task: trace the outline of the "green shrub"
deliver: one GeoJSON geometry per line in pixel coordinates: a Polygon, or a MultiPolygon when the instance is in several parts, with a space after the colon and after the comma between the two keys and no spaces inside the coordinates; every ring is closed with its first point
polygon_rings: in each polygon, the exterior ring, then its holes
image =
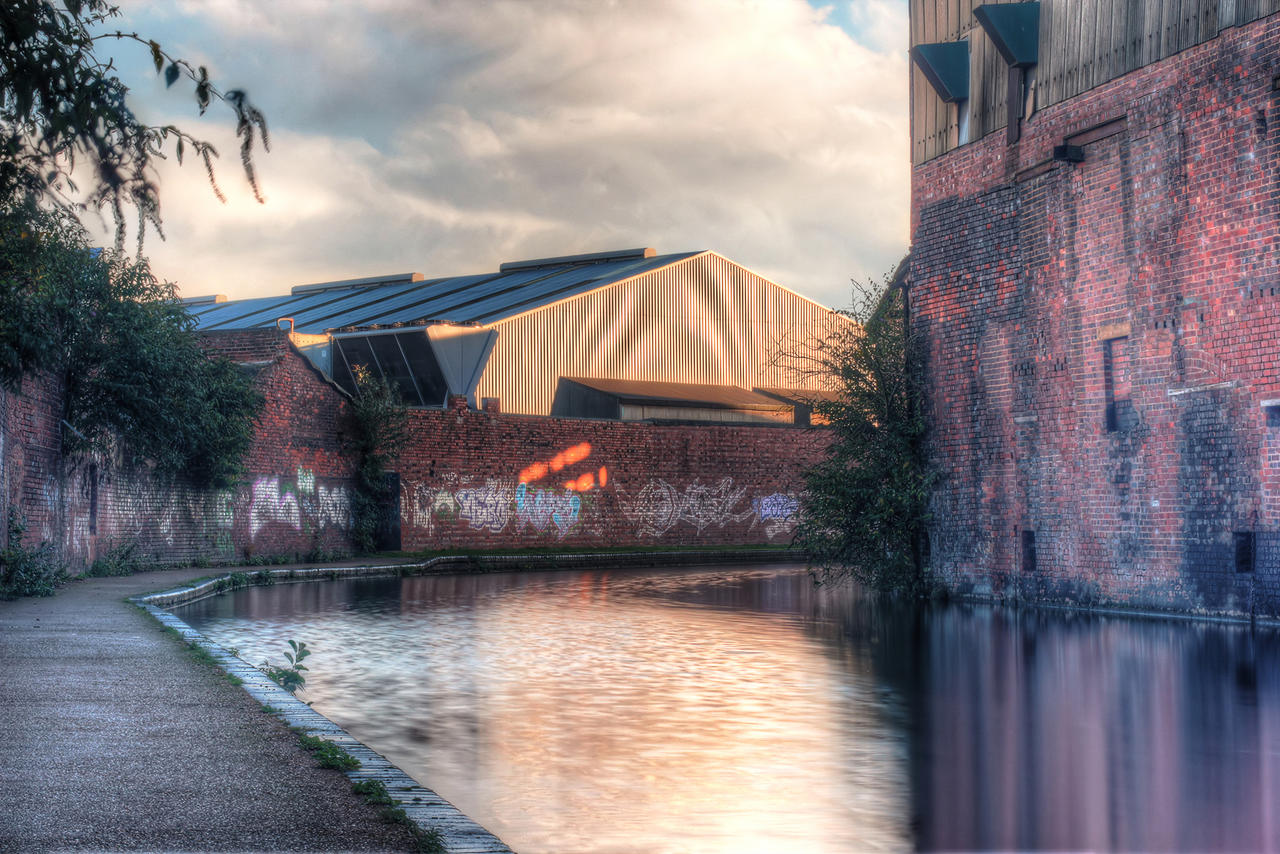
{"type": "Polygon", "coordinates": [[[840,392],[838,400],[817,402],[814,410],[829,421],[834,435],[827,458],[807,471],[796,540],[808,553],[812,562],[828,576],[850,575],[875,590],[926,593],[923,556],[928,495],[934,477],[925,459],[920,356],[911,332],[903,289],[888,278],[882,288],[869,290],[849,313],[854,322],[818,345],[813,359],[830,384],[840,392]]]}
{"type": "Polygon", "coordinates": [[[53,546],[46,542],[34,548],[23,547],[21,542],[27,528],[16,508],[10,507],[7,528],[7,545],[0,553],[0,599],[10,600],[26,596],[52,596],[56,591],[56,587],[67,578],[66,568],[58,559],[53,546]]]}
{"type": "Polygon", "coordinates": [[[106,552],[98,557],[83,574],[87,577],[107,577],[132,575],[147,568],[150,565],[141,558],[138,544],[131,540],[108,547],[106,552]]]}
{"type": "Polygon", "coordinates": [[[352,367],[357,391],[350,404],[344,430],[344,448],[356,467],[356,483],[350,499],[353,525],[352,536],[358,550],[365,553],[378,550],[379,534],[392,504],[391,488],[388,477],[389,467],[398,457],[408,439],[408,414],[399,396],[384,378],[373,376],[364,365],[356,365],[352,367]]]}

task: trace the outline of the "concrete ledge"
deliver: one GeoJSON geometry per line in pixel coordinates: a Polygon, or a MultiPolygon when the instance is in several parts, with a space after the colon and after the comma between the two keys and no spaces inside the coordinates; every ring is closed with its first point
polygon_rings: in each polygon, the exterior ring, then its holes
{"type": "Polygon", "coordinates": [[[798,563],[807,559],[803,551],[796,549],[726,549],[710,551],[599,552],[554,554],[465,555],[443,556],[416,563],[405,563],[277,569],[264,568],[250,572],[241,571],[229,572],[190,585],[136,597],[139,604],[168,608],[244,587],[304,581],[336,580],[340,578],[527,571],[550,571],[585,568],[603,563],[634,568],[755,563],[761,562],[798,563]]]}

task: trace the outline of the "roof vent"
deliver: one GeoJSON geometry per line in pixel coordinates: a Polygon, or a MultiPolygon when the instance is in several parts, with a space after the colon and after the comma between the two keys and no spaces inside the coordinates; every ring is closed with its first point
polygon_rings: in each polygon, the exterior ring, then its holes
{"type": "Polygon", "coordinates": [[[179,304],[186,306],[191,306],[222,303],[227,301],[227,296],[223,293],[182,298],[178,300],[179,304]]]}
{"type": "Polygon", "coordinates": [[[656,250],[650,247],[633,249],[561,256],[520,261],[505,262],[501,264],[499,270],[504,273],[513,271],[558,266],[567,266],[649,258],[656,256],[656,250]]]}
{"type": "Polygon", "coordinates": [[[396,274],[309,284],[294,286],[291,290],[292,295],[317,293],[326,291],[401,284],[409,284],[423,281],[425,277],[422,273],[412,273],[396,274]]]}

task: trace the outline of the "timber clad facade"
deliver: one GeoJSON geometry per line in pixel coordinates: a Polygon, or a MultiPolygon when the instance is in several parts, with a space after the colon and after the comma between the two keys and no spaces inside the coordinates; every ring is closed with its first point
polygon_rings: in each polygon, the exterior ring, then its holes
{"type": "MultiPolygon", "coordinates": [[[[1121,76],[1212,39],[1225,30],[1245,25],[1280,10],[1280,0],[1043,0],[1039,4],[1039,62],[1027,77],[1022,115],[1032,115],[1121,76]]],[[[969,142],[1007,126],[1007,66],[972,14],[980,6],[1007,3],[1012,0],[910,0],[911,45],[966,41],[970,57],[970,98],[957,104],[941,102],[920,72],[913,68],[911,92],[912,158],[916,166],[960,145],[961,123],[965,123],[969,142]]]]}
{"type": "MultiPolygon", "coordinates": [[[[933,451],[942,479],[934,498],[931,546],[934,573],[955,592],[1047,602],[1111,605],[1246,617],[1280,617],[1280,172],[1280,17],[1269,3],[1041,1],[1036,86],[1046,92],[1024,116],[1018,134],[974,132],[965,145],[929,143],[940,102],[928,83],[914,83],[911,295],[914,321],[927,349],[933,451]],[[1095,14],[1093,29],[1064,22],[1089,10],[1095,14]],[[1113,14],[1111,26],[1098,26],[1104,8],[1113,14]]],[[[938,15],[962,15],[962,4],[912,3],[913,45],[935,39],[938,15]]],[[[981,43],[987,34],[949,17],[945,32],[981,43]]],[[[970,99],[984,90],[975,69],[970,99]]]]}

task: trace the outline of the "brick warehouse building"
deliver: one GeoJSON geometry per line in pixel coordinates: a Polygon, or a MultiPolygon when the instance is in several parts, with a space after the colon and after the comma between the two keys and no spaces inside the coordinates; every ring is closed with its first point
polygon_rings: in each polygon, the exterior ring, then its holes
{"type": "Polygon", "coordinates": [[[933,453],[942,479],[934,497],[930,538],[933,572],[957,593],[1238,616],[1280,617],[1280,282],[1276,246],[1280,220],[1280,3],[1254,0],[1111,0],[986,4],[963,0],[912,0],[912,319],[926,349],[933,453]]]}

